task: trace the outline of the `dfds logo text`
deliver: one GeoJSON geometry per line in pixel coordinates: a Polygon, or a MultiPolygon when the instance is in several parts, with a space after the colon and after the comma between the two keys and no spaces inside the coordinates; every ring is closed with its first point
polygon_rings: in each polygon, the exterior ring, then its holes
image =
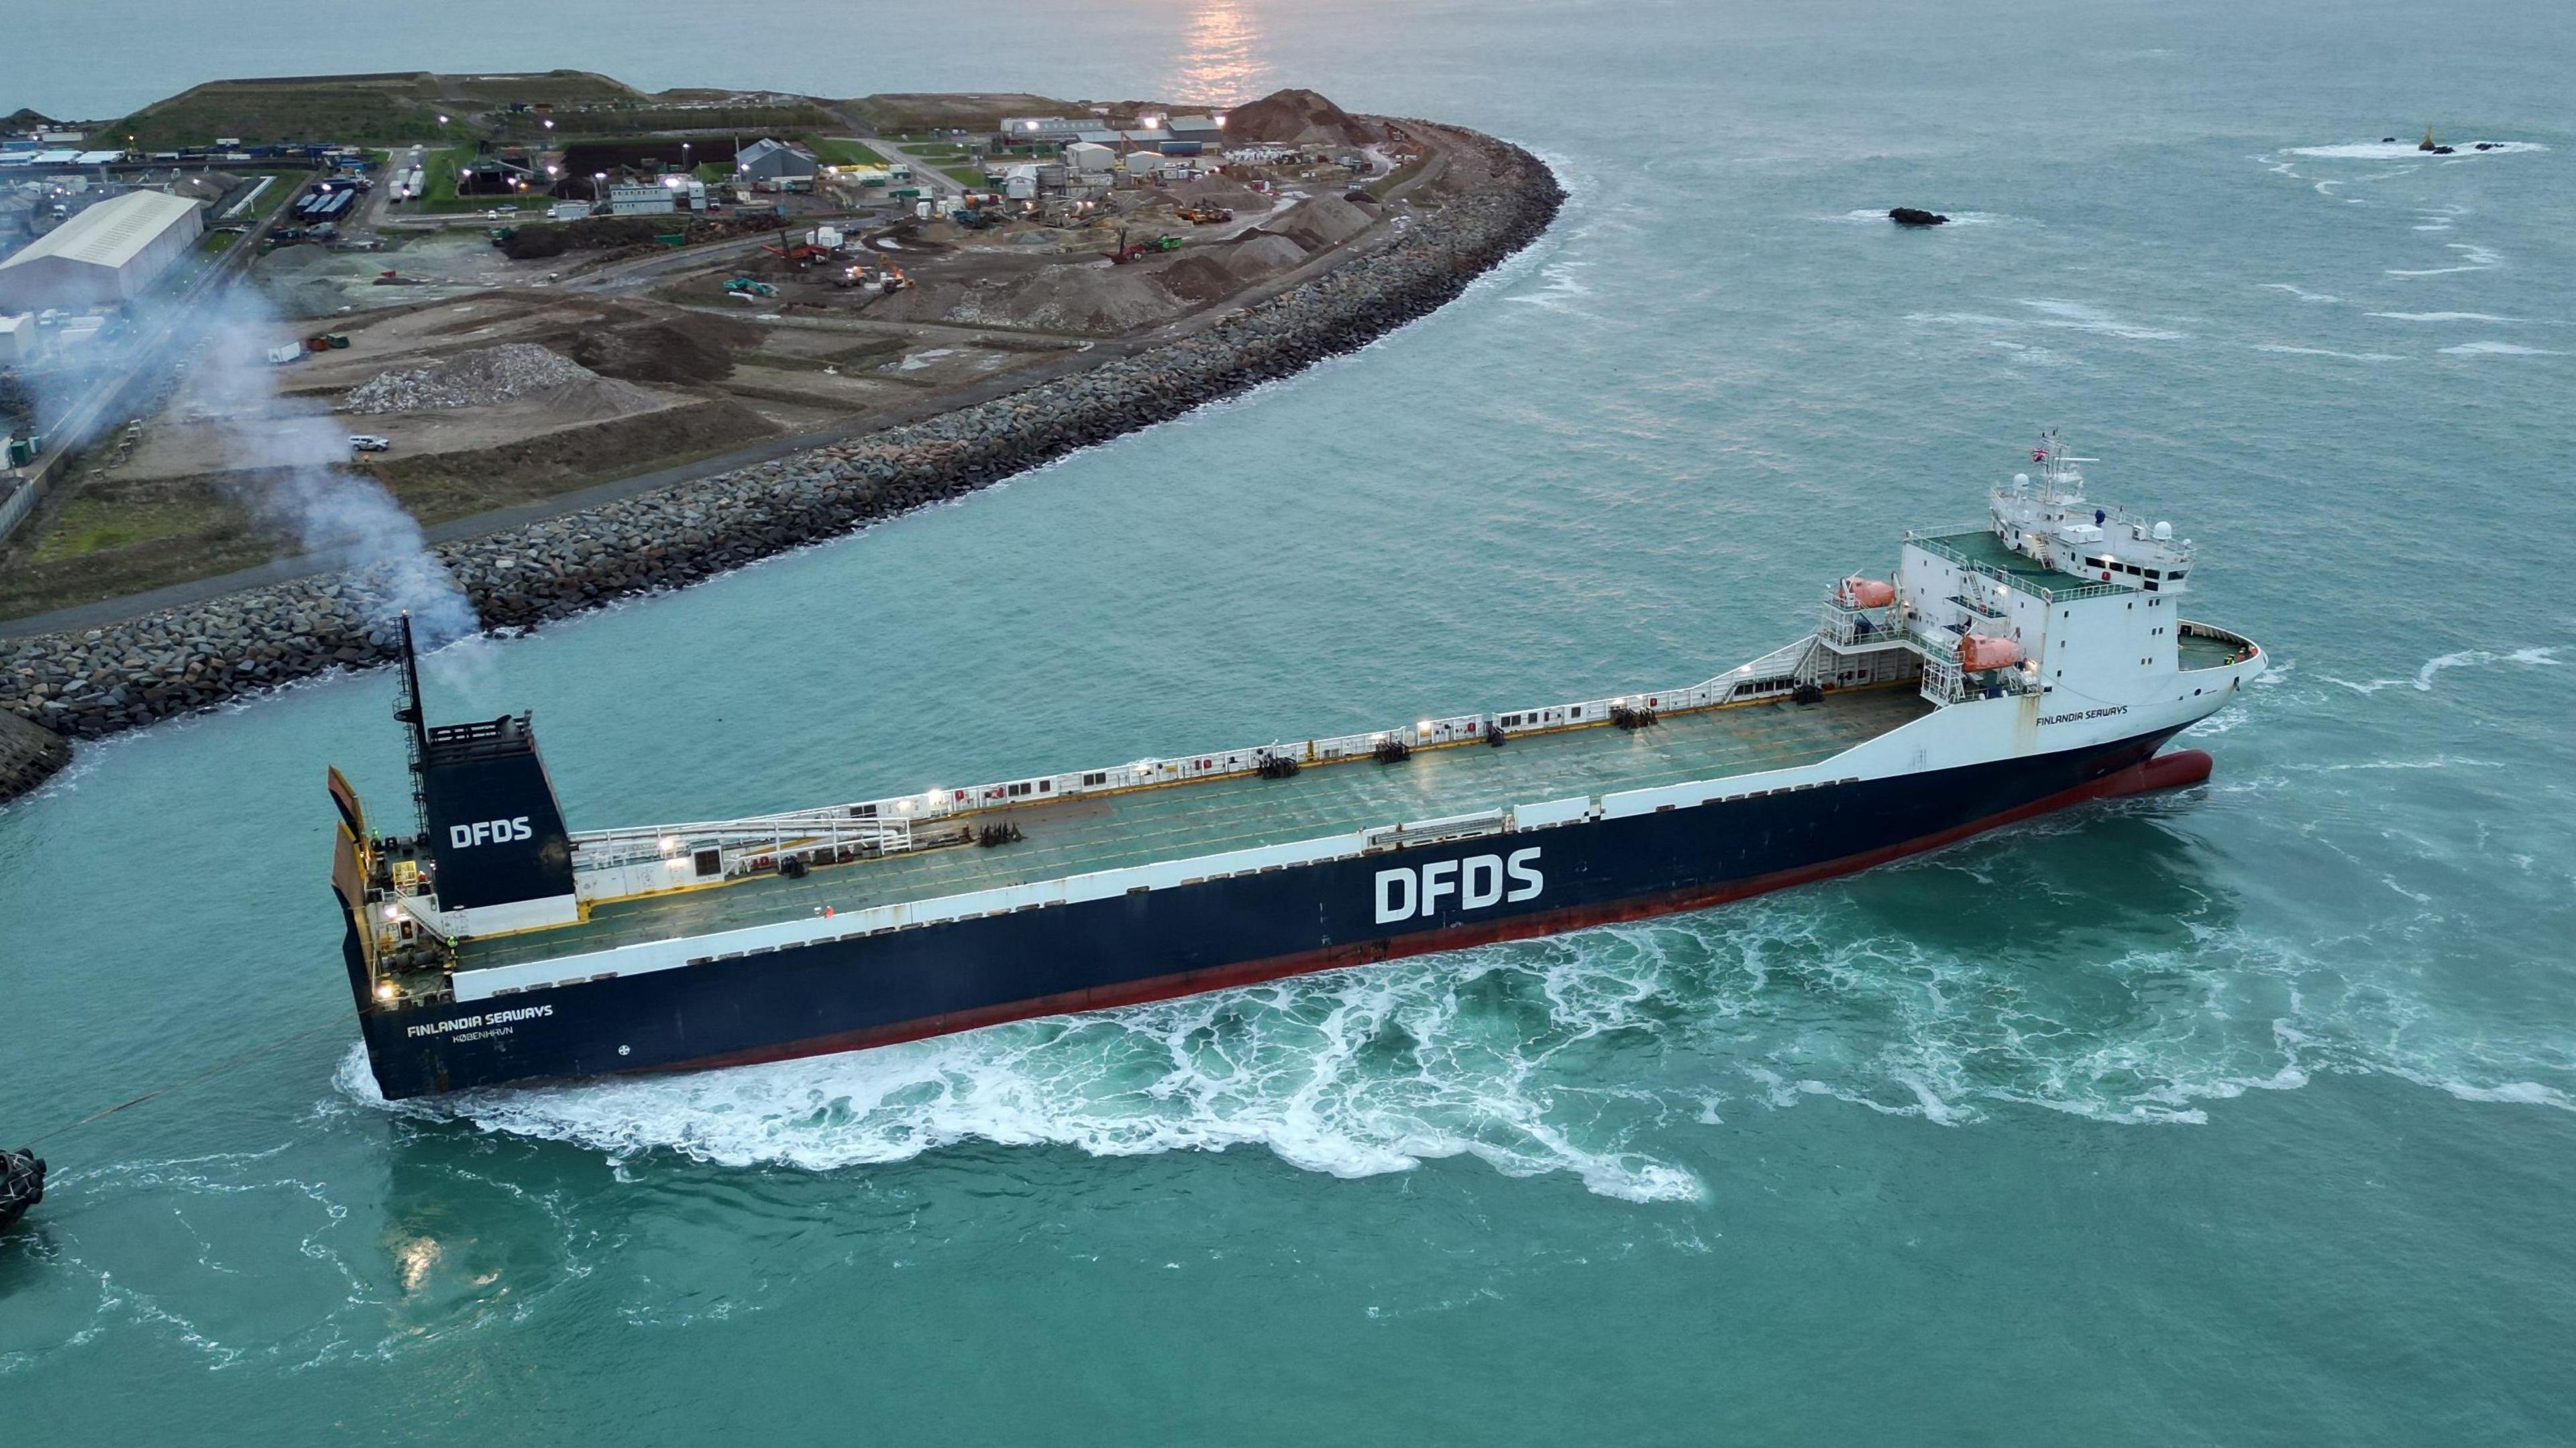
{"type": "Polygon", "coordinates": [[[1537,898],[1544,888],[1544,875],[1535,867],[1542,851],[1532,846],[1504,856],[1488,855],[1429,863],[1417,868],[1382,869],[1375,876],[1375,920],[1380,925],[1439,914],[1443,899],[1454,896],[1460,909],[1474,910],[1505,902],[1522,902],[1537,898]]]}

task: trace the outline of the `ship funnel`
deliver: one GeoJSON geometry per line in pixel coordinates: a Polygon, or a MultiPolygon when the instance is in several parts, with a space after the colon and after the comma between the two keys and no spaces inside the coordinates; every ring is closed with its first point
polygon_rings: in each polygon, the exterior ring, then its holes
{"type": "Polygon", "coordinates": [[[412,631],[407,614],[401,622],[403,696],[395,717],[409,726],[414,793],[441,911],[469,913],[457,933],[480,934],[577,919],[569,834],[526,713],[471,723],[432,726],[426,722],[412,631]]]}

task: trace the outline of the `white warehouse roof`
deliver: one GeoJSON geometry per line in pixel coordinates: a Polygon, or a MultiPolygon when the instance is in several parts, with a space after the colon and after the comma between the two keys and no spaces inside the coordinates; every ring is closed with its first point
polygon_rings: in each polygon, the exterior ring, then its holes
{"type": "Polygon", "coordinates": [[[101,308],[131,304],[190,249],[202,232],[203,222],[194,201],[158,192],[134,192],[99,202],[17,252],[0,259],[0,309],[101,308]]]}
{"type": "Polygon", "coordinates": [[[197,203],[191,199],[158,192],[138,191],[89,206],[62,226],[0,261],[0,273],[44,257],[57,257],[109,268],[124,267],[170,228],[196,211],[197,203]]]}

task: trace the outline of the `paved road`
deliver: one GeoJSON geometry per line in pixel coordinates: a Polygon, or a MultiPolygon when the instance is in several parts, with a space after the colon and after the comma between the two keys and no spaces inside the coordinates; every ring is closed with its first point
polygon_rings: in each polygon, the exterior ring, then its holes
{"type": "Polygon", "coordinates": [[[914,174],[914,182],[943,197],[962,197],[968,188],[938,169],[934,162],[924,159],[883,137],[868,137],[863,143],[886,157],[890,161],[910,165],[914,174]]]}

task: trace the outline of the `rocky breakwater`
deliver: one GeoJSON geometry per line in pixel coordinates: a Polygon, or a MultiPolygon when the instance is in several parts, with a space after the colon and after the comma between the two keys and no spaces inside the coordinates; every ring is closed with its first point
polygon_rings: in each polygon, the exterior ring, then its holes
{"type": "MultiPolygon", "coordinates": [[[[1547,167],[1520,148],[1472,133],[1414,123],[1449,148],[1453,161],[1439,204],[1412,217],[1385,245],[1366,247],[1334,269],[1173,342],[925,421],[434,550],[485,627],[526,626],[569,615],[627,594],[677,587],[966,492],[1349,351],[1454,299],[1471,281],[1535,239],[1553,220],[1564,194],[1547,167]]],[[[0,642],[0,707],[63,737],[95,738],[329,670],[373,664],[391,656],[395,579],[363,571],[283,583],[100,628],[0,642]]]]}

